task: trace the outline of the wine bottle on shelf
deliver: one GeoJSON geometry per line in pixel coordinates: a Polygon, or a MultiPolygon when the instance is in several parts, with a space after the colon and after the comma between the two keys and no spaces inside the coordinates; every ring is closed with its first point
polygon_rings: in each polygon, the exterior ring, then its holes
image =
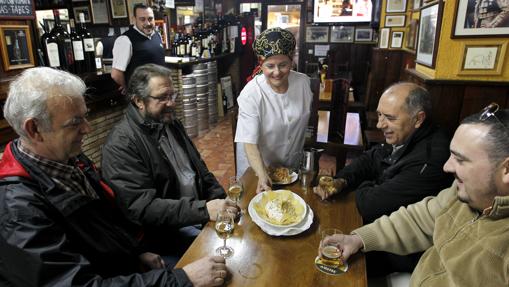
{"type": "Polygon", "coordinates": [[[55,25],[51,31],[51,33],[57,40],[59,55],[60,68],[73,72],[74,64],[74,60],[72,44],[69,34],[66,30],[62,25],[60,19],[59,12],[58,8],[53,10],[55,21],[55,25]]]}
{"type": "Polygon", "coordinates": [[[85,72],[84,65],[84,51],[82,39],[76,31],[74,21],[74,19],[70,19],[70,35],[73,48],[74,62],[74,73],[80,74],[84,72],[85,72]]]}
{"type": "Polygon", "coordinates": [[[47,55],[46,42],[50,35],[49,31],[46,25],[45,26],[42,22],[40,23],[43,30],[43,33],[40,38],[40,45],[41,49],[40,50],[42,53],[42,60],[40,64],[41,65],[45,66],[49,66],[49,63],[47,55]]]}
{"type": "Polygon", "coordinates": [[[51,33],[49,33],[45,40],[44,47],[45,58],[47,59],[46,65],[53,68],[61,68],[59,52],[58,41],[57,37],[51,33]]]}
{"type": "Polygon", "coordinates": [[[84,51],[84,72],[96,72],[95,52],[93,35],[88,30],[85,25],[85,18],[84,13],[79,13],[79,29],[77,29],[77,32],[82,39],[84,51]]]}

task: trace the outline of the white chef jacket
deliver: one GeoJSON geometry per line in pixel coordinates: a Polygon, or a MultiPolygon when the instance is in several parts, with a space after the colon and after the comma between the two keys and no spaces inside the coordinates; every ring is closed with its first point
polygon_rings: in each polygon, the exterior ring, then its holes
{"type": "Polygon", "coordinates": [[[264,162],[266,166],[280,166],[293,167],[299,159],[298,153],[302,151],[305,139],[305,134],[311,110],[312,96],[309,76],[291,70],[288,78],[289,88],[285,94],[279,94],[273,91],[263,74],[257,76],[246,85],[238,97],[239,113],[235,138],[237,145],[237,174],[242,175],[249,165],[243,146],[244,143],[257,144],[264,162]]]}

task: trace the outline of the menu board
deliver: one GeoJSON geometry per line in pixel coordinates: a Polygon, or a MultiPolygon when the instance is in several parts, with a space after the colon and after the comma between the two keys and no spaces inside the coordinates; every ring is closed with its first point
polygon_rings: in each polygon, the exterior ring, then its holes
{"type": "Polygon", "coordinates": [[[0,18],[23,18],[25,19],[34,18],[34,5],[33,0],[0,0],[0,18]]]}

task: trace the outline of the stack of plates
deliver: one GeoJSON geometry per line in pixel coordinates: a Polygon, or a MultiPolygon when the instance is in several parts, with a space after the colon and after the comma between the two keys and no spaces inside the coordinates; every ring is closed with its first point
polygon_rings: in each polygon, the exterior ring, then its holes
{"type": "MultiPolygon", "coordinates": [[[[314,215],[312,210],[305,202],[301,197],[294,193],[291,193],[297,201],[305,207],[305,211],[303,215],[299,221],[292,224],[286,225],[276,225],[267,221],[258,215],[254,207],[254,204],[259,202],[262,198],[263,192],[255,196],[250,202],[248,206],[248,211],[254,223],[258,225],[264,232],[270,235],[277,236],[290,236],[298,234],[303,232],[309,228],[313,222],[314,215]]],[[[273,192],[282,192],[282,190],[277,190],[273,192]]]]}

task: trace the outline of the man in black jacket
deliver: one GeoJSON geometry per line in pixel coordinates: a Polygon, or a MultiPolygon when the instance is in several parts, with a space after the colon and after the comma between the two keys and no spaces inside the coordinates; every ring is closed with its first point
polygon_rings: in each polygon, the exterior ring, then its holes
{"type": "MultiPolygon", "coordinates": [[[[336,189],[331,192],[315,186],[314,191],[324,199],[344,190],[355,192],[357,207],[363,219],[364,224],[370,223],[382,215],[388,215],[399,208],[419,201],[425,197],[434,195],[451,184],[453,177],[445,173],[442,168],[449,156],[449,138],[432,123],[431,116],[431,99],[429,93],[421,87],[412,83],[397,83],[386,90],[381,96],[377,110],[378,116],[377,128],[383,131],[386,142],[367,151],[337,173],[334,180],[336,189]]],[[[405,260],[398,256],[402,260],[394,260],[391,270],[391,260],[368,260],[368,272],[373,275],[383,274],[392,271],[412,271],[420,256],[409,256],[410,260],[405,260]]],[[[371,253],[372,258],[376,256],[371,253]]]]}
{"type": "Polygon", "coordinates": [[[119,206],[132,222],[144,228],[145,232],[144,240],[154,251],[167,255],[179,256],[179,254],[168,254],[164,248],[170,241],[173,246],[182,246],[182,236],[176,237],[184,226],[187,231],[197,224],[203,224],[211,220],[216,220],[218,210],[227,209],[237,214],[239,210],[235,203],[224,199],[225,193],[213,174],[208,170],[199,153],[185,131],[182,125],[173,115],[177,93],[173,90],[169,69],[153,64],[139,66],[132,75],[128,88],[128,95],[131,100],[123,120],[113,128],[103,147],[102,158],[102,175],[115,192],[119,206]]]}
{"type": "Polygon", "coordinates": [[[1,252],[0,257],[1,262],[16,262],[24,259],[27,263],[23,270],[12,270],[16,264],[0,269],[0,279],[12,283],[18,281],[20,272],[32,272],[25,277],[25,283],[43,286],[216,286],[223,284],[227,271],[222,257],[207,257],[190,264],[181,269],[170,270],[164,268],[164,261],[156,254],[143,252],[131,234],[134,227],[113,205],[108,195],[111,191],[107,185],[101,181],[91,161],[80,152],[84,136],[91,131],[86,117],[87,109],[83,96],[87,87],[81,79],[66,72],[48,68],[34,68],[24,71],[19,78],[12,82],[4,108],[4,116],[20,137],[6,145],[0,165],[0,235],[7,245],[21,249],[29,256],[20,257],[19,252],[1,252]],[[140,273],[142,266],[149,271],[140,273]]]}

